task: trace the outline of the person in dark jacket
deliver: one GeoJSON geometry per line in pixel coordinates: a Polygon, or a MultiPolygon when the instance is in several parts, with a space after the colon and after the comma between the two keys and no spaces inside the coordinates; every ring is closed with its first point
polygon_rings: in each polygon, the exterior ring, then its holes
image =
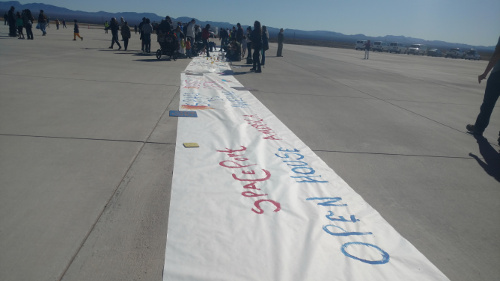
{"type": "Polygon", "coordinates": [[[254,28],[251,35],[252,47],[254,49],[253,58],[253,67],[250,71],[254,71],[257,73],[261,73],[261,71],[260,52],[262,48],[262,34],[261,25],[259,21],[255,21],[254,24],[254,28]]]}
{"type": "Polygon", "coordinates": [[[265,65],[265,53],[269,48],[269,34],[266,26],[262,26],[262,44],[263,42],[262,49],[262,54],[261,65],[265,65]]]}
{"type": "Polygon", "coordinates": [[[118,37],[119,25],[117,20],[115,19],[117,18],[112,18],[111,20],[109,29],[111,30],[112,34],[112,39],[111,46],[108,48],[113,49],[114,43],[116,43],[119,47],[118,51],[119,50],[121,49],[121,45],[119,42],[118,37]]]}
{"type": "Polygon", "coordinates": [[[22,13],[22,17],[24,25],[24,26],[26,30],[27,39],[29,40],[33,40],[33,36],[32,27],[34,19],[30,10],[29,9],[25,9],[22,13]]]}
{"type": "Polygon", "coordinates": [[[16,7],[12,6],[11,7],[7,14],[7,19],[9,26],[9,36],[11,37],[15,37],[17,36],[16,21],[15,8],[16,7]]]}
{"type": "Polygon", "coordinates": [[[121,32],[122,38],[124,42],[124,50],[127,51],[129,40],[131,37],[131,32],[130,28],[128,24],[129,23],[125,21],[122,27],[121,32]]]}
{"type": "Polygon", "coordinates": [[[281,28],[279,33],[278,36],[278,42],[277,57],[282,57],[282,52],[284,40],[284,30],[285,29],[281,28]]]}

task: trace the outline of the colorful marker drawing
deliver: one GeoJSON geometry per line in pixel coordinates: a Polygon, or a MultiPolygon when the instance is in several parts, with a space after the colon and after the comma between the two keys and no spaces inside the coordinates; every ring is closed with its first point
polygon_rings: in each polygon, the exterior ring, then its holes
{"type": "Polygon", "coordinates": [[[200,110],[215,109],[209,106],[207,106],[199,105],[201,106],[195,105],[182,105],[181,108],[184,109],[196,110],[200,110]]]}

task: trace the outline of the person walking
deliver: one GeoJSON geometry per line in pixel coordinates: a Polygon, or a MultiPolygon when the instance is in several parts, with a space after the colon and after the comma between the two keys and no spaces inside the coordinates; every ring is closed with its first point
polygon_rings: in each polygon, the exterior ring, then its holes
{"type": "Polygon", "coordinates": [[[124,22],[123,27],[122,25],[121,33],[124,44],[124,50],[127,51],[129,40],[131,37],[131,32],[130,28],[128,24],[128,22],[124,22]]]}
{"type": "Polygon", "coordinates": [[[76,19],[74,21],[74,37],[73,41],[76,41],[76,37],[79,37],[83,42],[83,37],[80,36],[79,31],[79,26],[76,19]]]}
{"type": "Polygon", "coordinates": [[[23,31],[24,23],[22,19],[21,14],[22,13],[18,12],[16,14],[16,24],[18,35],[18,39],[25,39],[23,31]]]}
{"type": "Polygon", "coordinates": [[[65,19],[62,20],[63,28],[67,28],[65,19]]]}
{"type": "Polygon", "coordinates": [[[108,34],[108,31],[110,26],[108,22],[109,21],[105,21],[104,25],[105,29],[104,27],[105,31],[105,34],[108,34]]]}
{"type": "Polygon", "coordinates": [[[269,34],[266,26],[262,26],[262,52],[261,50],[262,54],[261,65],[265,65],[265,53],[269,48],[269,34]]]}
{"type": "Polygon", "coordinates": [[[41,30],[43,34],[41,35],[46,36],[47,33],[46,32],[47,19],[46,15],[45,15],[43,10],[40,10],[40,12],[38,18],[39,29],[41,30]]]}
{"type": "Polygon", "coordinates": [[[57,30],[59,30],[60,22],[57,18],[56,21],[55,20],[57,30]]]}
{"type": "MultiPolygon", "coordinates": [[[[500,37],[499,38],[495,50],[487,65],[485,70],[482,74],[478,76],[478,82],[481,83],[481,81],[485,79],[489,72],[492,71],[487,81],[485,92],[479,115],[477,117],[475,124],[467,124],[466,129],[472,134],[481,136],[489,124],[490,118],[493,110],[498,99],[500,95],[500,37]]],[[[498,141],[500,145],[500,135],[498,141]]]]}
{"type": "Polygon", "coordinates": [[[281,28],[279,33],[278,36],[278,42],[277,57],[282,57],[282,53],[284,40],[284,30],[285,29],[281,28]]]}
{"type": "Polygon", "coordinates": [[[112,18],[111,20],[109,29],[111,29],[112,35],[112,39],[110,49],[113,49],[113,47],[115,43],[119,46],[119,51],[121,48],[121,44],[119,43],[118,36],[119,26],[117,21],[116,18],[112,18]]]}
{"type": "Polygon", "coordinates": [[[369,59],[369,52],[371,47],[371,43],[370,40],[367,40],[365,44],[365,54],[364,59],[369,59]]]}
{"type": "Polygon", "coordinates": [[[250,71],[255,71],[255,73],[261,73],[261,64],[259,56],[260,56],[260,52],[262,48],[262,34],[261,25],[259,21],[255,21],[254,24],[254,28],[252,32],[251,38],[252,42],[252,48],[254,49],[253,56],[253,67],[250,71]]]}

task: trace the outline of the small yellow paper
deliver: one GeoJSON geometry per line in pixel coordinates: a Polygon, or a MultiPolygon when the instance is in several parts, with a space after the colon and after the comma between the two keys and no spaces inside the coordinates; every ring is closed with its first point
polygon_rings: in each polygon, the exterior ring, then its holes
{"type": "Polygon", "coordinates": [[[187,148],[197,148],[199,147],[198,143],[183,143],[184,147],[187,148]]]}

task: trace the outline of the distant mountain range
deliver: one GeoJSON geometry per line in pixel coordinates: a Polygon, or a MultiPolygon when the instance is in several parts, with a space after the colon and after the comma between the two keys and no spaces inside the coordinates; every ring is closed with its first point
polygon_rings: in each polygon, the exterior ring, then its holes
{"type": "MultiPolygon", "coordinates": [[[[13,6],[19,11],[26,9],[30,9],[36,19],[40,10],[44,10],[45,14],[54,20],[57,19],[71,21],[76,18],[79,22],[102,24],[114,17],[118,19],[122,16],[132,26],[141,22],[143,17],[149,18],[153,22],[160,22],[165,17],[152,13],[139,13],[131,12],[111,13],[102,11],[96,12],[75,11],[51,5],[39,3],[21,4],[16,1],[7,1],[5,2],[0,2],[0,16],[5,13],[13,6]]],[[[366,40],[392,42],[398,42],[407,45],[416,43],[425,44],[430,47],[441,48],[441,49],[456,48],[467,49],[474,48],[480,51],[492,52],[496,46],[472,46],[467,44],[453,43],[435,40],[427,40],[403,36],[388,35],[381,37],[374,37],[361,34],[351,35],[346,35],[341,33],[329,31],[307,31],[292,29],[285,29],[285,33],[288,38],[315,40],[332,41],[350,43],[354,43],[358,40],[366,40]]],[[[209,23],[212,27],[225,28],[232,28],[236,23],[206,21],[196,20],[197,24],[203,26],[209,23]]],[[[279,32],[279,28],[267,27],[271,38],[276,37],[279,32]]],[[[171,18],[175,22],[181,22],[186,23],[190,21],[191,17],[171,18]]]]}

